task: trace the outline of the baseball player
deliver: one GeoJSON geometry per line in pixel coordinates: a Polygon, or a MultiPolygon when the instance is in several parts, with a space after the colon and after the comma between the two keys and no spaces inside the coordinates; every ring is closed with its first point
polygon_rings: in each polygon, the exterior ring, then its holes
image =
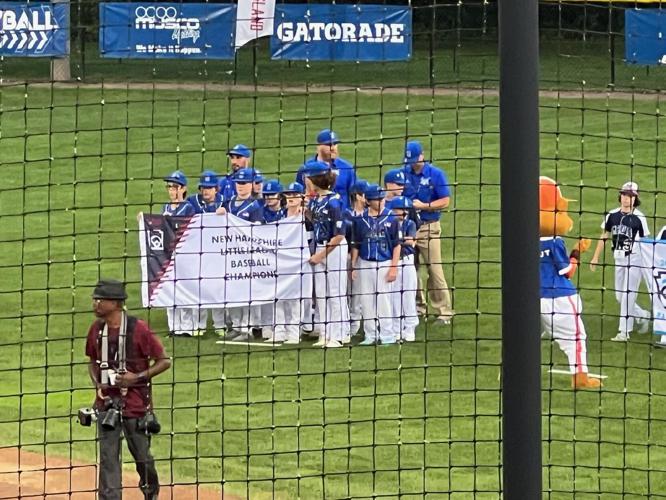
{"type": "MultiPolygon", "coordinates": [[[[169,202],[164,204],[162,214],[166,216],[180,216],[178,217],[190,216],[194,214],[194,209],[190,203],[186,201],[187,191],[187,179],[183,172],[176,170],[164,179],[169,198],[169,202]]],[[[183,336],[187,337],[198,335],[199,331],[198,324],[198,309],[188,308],[178,308],[175,307],[167,309],[167,317],[170,334],[174,336],[183,336]]]]}
{"type": "Polygon", "coordinates": [[[353,232],[354,220],[363,216],[366,209],[365,191],[370,183],[364,180],[358,180],[350,189],[350,208],[344,209],[344,217],[347,224],[347,231],[346,238],[350,247],[348,263],[349,274],[348,285],[348,297],[350,317],[350,336],[356,335],[359,331],[361,326],[362,312],[360,286],[360,282],[351,279],[352,266],[351,261],[351,249],[356,241],[353,232]]]}
{"type": "MultiPolygon", "coordinates": [[[[278,300],[275,309],[275,321],[273,338],[268,340],[275,342],[283,342],[286,344],[298,344],[300,341],[300,331],[299,326],[301,322],[302,305],[302,301],[298,299],[289,299],[287,300],[278,300]]],[[[286,206],[281,212],[283,215],[283,219],[298,221],[297,223],[303,223],[303,209],[305,189],[300,183],[293,182],[281,191],[286,201],[286,206]]],[[[307,242],[303,242],[303,251],[308,251],[308,246],[307,242]]],[[[308,274],[303,274],[302,279],[308,279],[312,276],[308,274]]]]}
{"type": "Polygon", "coordinates": [[[602,231],[593,256],[590,262],[590,269],[594,271],[605,246],[606,240],[611,237],[612,247],[615,263],[615,288],[616,298],[620,305],[619,332],[611,340],[621,342],[628,341],[636,323],[639,333],[647,332],[651,315],[637,304],[637,294],[642,276],[641,261],[636,241],[650,234],[646,218],[642,212],[636,208],[640,205],[638,186],[637,183],[629,181],[620,188],[618,200],[621,205],[607,213],[601,226],[602,231]]]}
{"type": "MultiPolygon", "coordinates": [[[[206,170],[201,174],[198,187],[199,193],[188,198],[188,201],[192,206],[196,214],[211,213],[224,213],[223,198],[218,189],[218,177],[216,173],[210,170],[206,170]]],[[[214,327],[218,335],[224,335],[225,331],[225,312],[224,308],[211,308],[214,327]]],[[[199,309],[198,326],[198,335],[202,335],[205,333],[208,317],[208,309],[199,309]]]]}
{"type": "Polygon", "coordinates": [[[276,180],[270,180],[265,182],[262,191],[264,201],[263,212],[263,220],[267,223],[276,222],[285,216],[285,212],[282,206],[282,198],[283,186],[276,180]]]}
{"type": "Polygon", "coordinates": [[[361,304],[365,337],[361,345],[386,344],[396,343],[391,301],[392,287],[397,277],[397,271],[401,250],[401,235],[398,219],[384,204],[385,193],[378,184],[370,184],[364,193],[368,207],[361,218],[355,218],[353,231],[355,238],[354,246],[352,250],[352,279],[360,281],[361,304]]]}
{"type": "Polygon", "coordinates": [[[411,199],[401,196],[392,198],[389,207],[399,220],[401,231],[401,254],[396,280],[393,286],[392,303],[392,313],[394,320],[394,330],[402,341],[410,342],[415,340],[415,330],[419,323],[416,307],[416,294],[418,286],[418,280],[414,260],[417,228],[415,222],[408,217],[409,211],[413,206],[411,199]]]}
{"type": "MultiPolygon", "coordinates": [[[[354,166],[348,161],[339,156],[339,152],[338,145],[340,141],[336,133],[328,128],[320,131],[316,138],[317,144],[317,153],[311,160],[327,163],[336,177],[332,189],[335,193],[339,193],[343,208],[349,207],[349,190],[354,183],[356,178],[354,166]]],[[[301,167],[297,173],[295,181],[307,186],[304,180],[304,167],[301,167]]]]}
{"type": "Polygon", "coordinates": [[[306,217],[312,222],[314,251],[309,260],[313,268],[318,316],[315,327],[319,331],[320,339],[313,345],[330,348],[342,347],[342,342],[349,334],[349,314],[346,295],[347,285],[347,258],[346,225],[343,219],[343,203],[340,196],[332,191],[336,177],[328,163],[313,160],[306,163],[302,170],[306,184],[306,191],[316,193],[307,206],[306,217]]]}
{"type": "Polygon", "coordinates": [[[396,197],[402,196],[406,181],[406,177],[403,169],[394,169],[387,172],[384,177],[384,185],[386,194],[385,201],[387,204],[396,197]]]}
{"type": "Polygon", "coordinates": [[[260,170],[254,168],[254,177],[252,194],[256,199],[260,200],[261,205],[263,202],[262,194],[263,188],[264,178],[260,170]]]}

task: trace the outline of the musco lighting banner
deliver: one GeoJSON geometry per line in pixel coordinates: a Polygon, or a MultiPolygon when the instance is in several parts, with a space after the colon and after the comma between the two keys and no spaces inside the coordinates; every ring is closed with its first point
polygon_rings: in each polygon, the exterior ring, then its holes
{"type": "Polygon", "coordinates": [[[634,10],[628,8],[625,12],[625,60],[629,63],[651,65],[666,64],[666,39],[662,36],[666,29],[666,13],[658,9],[634,10]]]}
{"type": "Polygon", "coordinates": [[[275,11],[274,33],[271,39],[272,59],[303,60],[390,61],[409,60],[412,53],[412,21],[411,10],[405,7],[382,5],[370,5],[300,4],[296,5],[278,4],[275,11]]]}
{"type": "Polygon", "coordinates": [[[27,4],[23,3],[13,2],[9,3],[0,3],[0,56],[35,57],[61,57],[69,54],[69,4],[31,3],[27,4]]]}
{"type": "Polygon", "coordinates": [[[99,49],[102,57],[125,58],[172,58],[195,59],[234,59],[234,29],[236,18],[236,6],[231,4],[173,3],[100,3],[100,22],[99,49]]]}
{"type": "Polygon", "coordinates": [[[231,215],[204,214],[186,218],[144,214],[140,220],[140,238],[142,281],[142,298],[144,307],[171,307],[176,306],[210,308],[234,307],[271,302],[278,300],[312,298],[312,270],[308,262],[310,255],[305,228],[300,218],[286,218],[271,224],[253,224],[231,215]]]}

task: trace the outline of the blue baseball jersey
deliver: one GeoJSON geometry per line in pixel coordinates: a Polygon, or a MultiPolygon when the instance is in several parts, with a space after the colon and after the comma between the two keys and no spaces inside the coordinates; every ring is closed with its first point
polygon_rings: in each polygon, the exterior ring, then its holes
{"type": "Polygon", "coordinates": [[[166,203],[163,208],[162,214],[172,216],[189,216],[195,213],[194,207],[186,200],[176,204],[178,205],[174,208],[171,203],[166,203]]]}
{"type": "Polygon", "coordinates": [[[286,215],[286,209],[280,209],[276,211],[271,209],[265,205],[263,207],[263,222],[270,223],[275,222],[285,217],[286,215]]]}
{"type": "Polygon", "coordinates": [[[401,241],[401,258],[411,255],[415,255],[415,248],[404,241],[408,238],[416,240],[417,228],[416,223],[412,220],[406,217],[402,222],[401,227],[402,236],[401,241]]]}
{"type": "Polygon", "coordinates": [[[356,238],[355,246],[359,251],[359,255],[363,260],[383,262],[393,259],[393,251],[396,246],[400,244],[402,237],[399,220],[390,210],[385,208],[378,216],[374,217],[369,215],[368,210],[365,211],[362,216],[354,219],[354,227],[353,231],[356,238]]]}
{"type": "Polygon", "coordinates": [[[198,194],[188,197],[187,201],[192,205],[195,214],[210,213],[215,213],[218,208],[224,205],[222,195],[218,192],[215,197],[214,201],[211,203],[206,203],[203,199],[201,194],[198,194]]]}
{"type": "Polygon", "coordinates": [[[571,269],[572,265],[563,240],[558,237],[553,238],[549,237],[540,239],[540,272],[541,298],[556,298],[574,295],[578,292],[570,279],[565,276],[571,269]]]}
{"type": "Polygon", "coordinates": [[[346,234],[346,223],[343,217],[343,206],[338,193],[331,193],[312,199],[307,206],[312,216],[313,236],[313,242],[316,244],[322,244],[332,239],[333,237],[346,234]]]}
{"type": "Polygon", "coordinates": [[[232,179],[232,174],[219,178],[218,185],[219,191],[222,195],[224,199],[229,199],[236,194],[235,185],[232,179]]]}
{"type": "Polygon", "coordinates": [[[240,218],[250,222],[263,222],[263,209],[257,200],[251,197],[243,200],[238,199],[236,195],[233,195],[225,205],[228,212],[240,218]]]}
{"type": "MultiPolygon", "coordinates": [[[[406,165],[403,169],[405,174],[406,182],[403,195],[414,200],[419,200],[424,203],[430,203],[441,198],[450,197],[450,191],[447,177],[444,171],[426,162],[418,175],[413,169],[411,165],[406,165]]],[[[422,211],[419,212],[421,221],[427,223],[439,220],[440,216],[440,211],[422,211]]]]}
{"type": "MultiPolygon", "coordinates": [[[[335,186],[332,188],[335,193],[339,194],[344,208],[349,208],[350,204],[349,196],[349,192],[352,186],[356,181],[356,175],[354,167],[351,163],[344,159],[340,158],[335,158],[330,164],[332,169],[337,175],[335,186]]],[[[299,169],[296,175],[296,181],[305,186],[305,181],[303,173],[304,164],[299,169]]],[[[316,155],[312,159],[316,161],[317,157],[316,155]]]]}

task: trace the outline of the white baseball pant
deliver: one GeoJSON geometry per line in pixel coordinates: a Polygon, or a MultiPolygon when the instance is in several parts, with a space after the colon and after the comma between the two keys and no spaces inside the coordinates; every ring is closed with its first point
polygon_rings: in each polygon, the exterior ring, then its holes
{"type": "MultiPolygon", "coordinates": [[[[350,275],[348,278],[348,285],[347,289],[349,306],[350,320],[350,334],[353,335],[357,334],[360,329],[362,316],[361,305],[360,284],[358,280],[352,280],[350,275]]],[[[352,269],[350,256],[348,259],[348,267],[351,273],[352,269]]]]}
{"type": "Polygon", "coordinates": [[[301,310],[301,300],[297,299],[286,299],[284,300],[278,300],[276,304],[275,311],[274,339],[278,341],[283,341],[288,340],[292,342],[300,342],[300,327],[302,311],[301,310]]]}
{"type": "Polygon", "coordinates": [[[394,322],[392,312],[391,298],[393,289],[392,283],[387,282],[386,278],[392,261],[379,262],[366,260],[359,258],[357,262],[357,277],[360,287],[364,334],[366,340],[380,341],[390,343],[395,342],[394,322]]]}
{"type": "Polygon", "coordinates": [[[571,374],[588,372],[586,349],[586,333],[582,318],[582,302],[579,294],[569,296],[553,298],[541,298],[541,314],[543,330],[555,340],[568,359],[571,374]]]}
{"type": "MultiPolygon", "coordinates": [[[[650,319],[651,315],[637,304],[637,299],[638,291],[643,274],[641,267],[640,254],[631,254],[628,256],[615,256],[615,291],[616,299],[620,305],[620,309],[619,332],[629,334],[633,331],[635,320],[644,321],[650,319]]],[[[650,290],[650,283],[646,285],[650,290]]]]}
{"type": "Polygon", "coordinates": [[[414,263],[414,255],[409,255],[402,258],[399,262],[398,267],[397,278],[393,285],[393,291],[391,299],[392,304],[393,326],[394,333],[399,336],[402,340],[409,341],[415,341],[415,330],[419,322],[416,306],[416,301],[418,286],[418,281],[417,272],[414,263]]]}
{"type": "MultiPolygon", "coordinates": [[[[326,342],[333,340],[342,341],[349,333],[349,313],[347,299],[347,244],[345,239],[331,252],[327,256],[322,263],[313,266],[314,276],[314,285],[316,296],[315,328],[324,338],[326,342]]],[[[324,249],[325,245],[318,244],[316,250],[318,252],[324,249]]]]}

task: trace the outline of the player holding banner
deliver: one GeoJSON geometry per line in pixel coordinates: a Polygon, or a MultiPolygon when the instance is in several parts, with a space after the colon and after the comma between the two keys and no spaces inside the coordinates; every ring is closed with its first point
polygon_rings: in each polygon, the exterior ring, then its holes
{"type": "Polygon", "coordinates": [[[615,261],[615,294],[620,307],[619,332],[611,341],[627,342],[636,322],[639,333],[647,332],[651,315],[637,304],[637,294],[642,276],[641,261],[636,242],[650,234],[645,216],[641,211],[637,209],[640,204],[637,182],[626,182],[619,191],[618,199],[620,206],[609,212],[601,225],[602,231],[593,256],[590,262],[590,267],[593,272],[605,247],[605,243],[610,235],[612,242],[612,248],[615,261]]]}

